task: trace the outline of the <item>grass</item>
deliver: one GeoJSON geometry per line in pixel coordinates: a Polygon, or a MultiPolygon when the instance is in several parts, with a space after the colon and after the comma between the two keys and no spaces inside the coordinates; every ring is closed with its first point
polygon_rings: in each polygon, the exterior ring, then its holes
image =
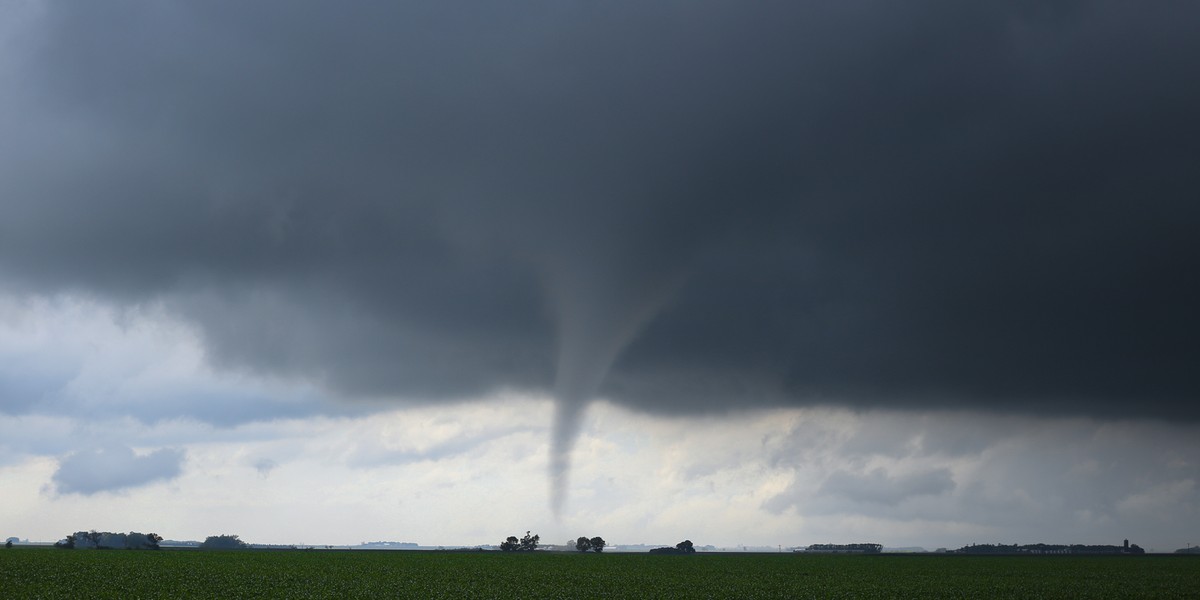
{"type": "Polygon", "coordinates": [[[21,547],[0,551],[0,595],[13,598],[169,598],[192,597],[219,598],[512,598],[938,598],[1185,598],[1200,594],[1200,558],[1184,556],[1093,556],[1014,557],[898,555],[854,556],[776,554],[700,554],[686,557],[621,554],[364,551],[212,551],[194,550],[130,551],[59,550],[21,547]]]}

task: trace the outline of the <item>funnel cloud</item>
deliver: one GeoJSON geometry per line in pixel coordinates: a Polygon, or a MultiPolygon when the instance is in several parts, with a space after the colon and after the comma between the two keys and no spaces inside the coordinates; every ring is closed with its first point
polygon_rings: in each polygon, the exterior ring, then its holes
{"type": "Polygon", "coordinates": [[[593,400],[617,356],[637,335],[669,299],[677,284],[678,274],[654,273],[653,279],[644,282],[628,281],[619,274],[626,269],[606,264],[604,260],[594,259],[564,268],[552,280],[550,295],[553,301],[558,347],[553,394],[556,403],[550,457],[551,505],[556,515],[561,514],[566,496],[571,450],[588,402],[593,400]],[[608,273],[599,273],[597,266],[608,266],[608,273]]]}
{"type": "MultiPolygon", "coordinates": [[[[5,7],[0,67],[0,291],[12,295],[78,294],[119,306],[157,305],[196,327],[212,367],[319,385],[340,398],[377,402],[452,403],[508,389],[552,396],[557,400],[549,462],[553,507],[563,510],[572,445],[589,402],[599,398],[651,414],[687,415],[813,405],[910,411],[950,409],[1025,415],[1200,420],[1198,231],[1200,63],[1199,5],[1183,1],[1146,5],[1102,1],[984,4],[865,1],[829,5],[805,3],[637,2],[400,3],[347,6],[316,2],[23,4],[5,7]]],[[[28,410],[28,400],[12,399],[3,410],[28,410]]],[[[913,486],[947,487],[934,475],[913,486]]]]}

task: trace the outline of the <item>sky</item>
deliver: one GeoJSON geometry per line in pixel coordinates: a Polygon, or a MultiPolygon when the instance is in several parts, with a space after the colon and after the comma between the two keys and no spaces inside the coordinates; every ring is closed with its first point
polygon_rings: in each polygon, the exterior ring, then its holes
{"type": "Polygon", "coordinates": [[[341,544],[387,539],[437,545],[496,543],[530,529],[550,543],[599,534],[612,544],[795,545],[862,542],[934,548],[980,543],[1134,543],[1163,552],[1200,542],[1200,318],[1200,168],[1200,43],[1195,2],[806,2],[424,2],[22,2],[0,4],[0,536],[52,541],[79,529],[154,531],[174,540],[234,533],[251,542],[341,544]]]}

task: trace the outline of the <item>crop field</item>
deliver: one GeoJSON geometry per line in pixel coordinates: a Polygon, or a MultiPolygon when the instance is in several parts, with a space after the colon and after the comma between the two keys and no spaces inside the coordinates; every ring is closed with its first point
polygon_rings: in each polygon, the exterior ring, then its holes
{"type": "Polygon", "coordinates": [[[1107,557],[1054,556],[1050,557],[881,555],[699,554],[688,556],[657,556],[642,554],[512,553],[486,552],[179,550],[145,551],[56,550],[47,548],[0,549],[0,595],[9,598],[169,598],[192,597],[223,598],[504,598],[1005,598],[1194,598],[1200,596],[1200,558],[1183,556],[1107,557]]]}

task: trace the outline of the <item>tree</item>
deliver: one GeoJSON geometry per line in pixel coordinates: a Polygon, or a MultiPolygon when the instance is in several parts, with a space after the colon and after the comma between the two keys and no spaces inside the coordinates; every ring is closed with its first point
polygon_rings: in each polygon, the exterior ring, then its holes
{"type": "Polygon", "coordinates": [[[70,549],[159,549],[159,543],[163,538],[154,533],[144,534],[132,531],[128,533],[99,532],[94,530],[89,532],[80,531],[66,536],[66,538],[55,543],[55,548],[70,549]]]}
{"type": "Polygon", "coordinates": [[[592,548],[591,540],[589,538],[580,536],[576,541],[575,546],[576,550],[582,552],[589,552],[592,548]]]}
{"type": "Polygon", "coordinates": [[[77,548],[88,549],[98,548],[103,535],[104,534],[96,531],[87,532],[83,531],[78,531],[65,537],[65,541],[56,542],[56,547],[68,549],[73,549],[77,548]]]}
{"type": "Polygon", "coordinates": [[[100,532],[97,544],[97,549],[123,549],[131,547],[140,547],[140,540],[145,537],[141,534],[135,534],[136,539],[131,542],[126,534],[122,533],[100,532]]]}
{"type": "Polygon", "coordinates": [[[150,549],[155,550],[160,549],[159,544],[163,538],[154,533],[144,534],[137,532],[130,532],[124,536],[124,547],[130,549],[150,549]]]}
{"type": "Polygon", "coordinates": [[[538,545],[540,539],[540,535],[531,535],[528,530],[523,538],[519,540],[514,536],[509,536],[500,546],[501,551],[521,551],[525,552],[535,550],[538,545]]]}
{"type": "Polygon", "coordinates": [[[13,544],[11,540],[7,540],[5,543],[5,548],[7,549],[12,548],[13,544]]]}
{"type": "Polygon", "coordinates": [[[589,540],[592,551],[597,553],[601,553],[607,544],[604,539],[598,536],[592,538],[589,540]]]}
{"type": "Polygon", "coordinates": [[[696,553],[693,543],[689,540],[685,540],[679,543],[674,547],[668,547],[656,548],[649,551],[652,554],[681,555],[696,553]]]}
{"type": "Polygon", "coordinates": [[[209,549],[238,549],[247,548],[249,544],[239,539],[239,535],[221,535],[219,536],[208,536],[204,542],[200,546],[200,548],[209,549]]]}

